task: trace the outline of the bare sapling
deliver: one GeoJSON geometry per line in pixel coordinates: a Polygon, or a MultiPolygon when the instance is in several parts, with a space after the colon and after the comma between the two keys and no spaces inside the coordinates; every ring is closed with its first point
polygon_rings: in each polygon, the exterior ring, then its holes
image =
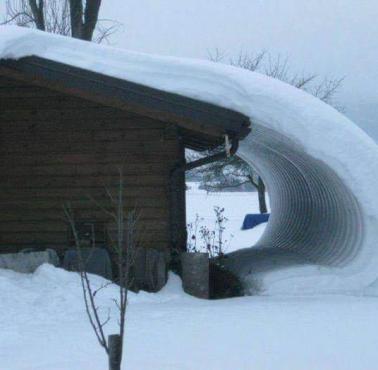
{"type": "Polygon", "coordinates": [[[105,317],[102,309],[97,303],[97,293],[108,286],[113,282],[106,283],[95,290],[92,286],[89,275],[86,270],[86,262],[83,257],[82,249],[82,243],[77,228],[72,208],[69,204],[64,206],[64,212],[70,228],[72,232],[78,256],[78,269],[80,276],[84,302],[87,315],[91,326],[100,345],[105,351],[109,360],[109,370],[120,370],[122,359],[128,298],[128,289],[132,283],[130,273],[133,263],[137,240],[137,225],[138,219],[136,210],[125,212],[124,203],[124,186],[121,172],[119,185],[117,195],[113,196],[109,190],[106,190],[111,206],[108,209],[103,207],[93,200],[112,220],[115,223],[116,235],[111,241],[112,254],[114,255],[118,278],[118,297],[113,299],[117,312],[119,328],[118,332],[107,337],[104,328],[112,319],[110,308],[105,317]]]}

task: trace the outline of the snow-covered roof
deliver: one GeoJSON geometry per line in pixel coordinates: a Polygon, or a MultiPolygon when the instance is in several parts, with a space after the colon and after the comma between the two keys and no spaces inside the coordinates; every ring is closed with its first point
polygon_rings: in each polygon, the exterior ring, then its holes
{"type": "MultiPolygon", "coordinates": [[[[331,289],[342,281],[345,289],[359,287],[370,284],[377,279],[378,251],[378,198],[375,190],[378,179],[378,148],[374,141],[342,114],[313,96],[286,84],[260,74],[233,67],[201,60],[185,59],[143,54],[99,45],[28,29],[13,27],[0,27],[0,59],[17,60],[30,56],[56,62],[185,97],[237,112],[252,121],[252,132],[241,142],[240,155],[261,171],[261,175],[267,179],[272,202],[272,218],[279,217],[284,228],[279,226],[280,222],[270,222],[263,239],[276,243],[283,248],[291,248],[290,243],[298,243],[298,250],[311,254],[312,260],[327,265],[327,261],[343,260],[344,265],[321,273],[331,277],[323,286],[324,290],[331,289]],[[327,218],[320,215],[333,215],[331,222],[337,232],[336,238],[332,233],[332,226],[325,224],[327,218]],[[285,224],[284,217],[293,219],[292,225],[285,224]],[[285,195],[293,198],[292,202],[284,202],[285,195]],[[294,189],[290,189],[291,183],[300,184],[294,189]],[[304,194],[301,187],[306,185],[308,193],[304,194]],[[319,254],[311,253],[319,246],[319,254]],[[266,155],[258,157],[266,149],[266,155]],[[300,222],[307,219],[307,223],[300,222]]],[[[318,270],[311,274],[319,274],[318,270]]]]}
{"type": "Polygon", "coordinates": [[[61,37],[41,32],[15,27],[6,27],[1,30],[4,35],[3,52],[0,56],[2,73],[9,76],[29,80],[40,85],[101,103],[175,124],[181,127],[181,136],[186,147],[201,150],[216,146],[223,143],[226,133],[231,140],[245,137],[250,131],[250,125],[249,118],[238,112],[183,95],[167,91],[153,84],[153,80],[137,81],[128,72],[127,54],[133,55],[127,52],[65,37],[61,37]],[[20,45],[33,45],[33,49],[29,51],[20,45]],[[19,54],[17,50],[18,46],[22,48],[23,52],[19,54]],[[13,45],[11,53],[8,49],[9,44],[13,45]],[[54,45],[54,52],[48,47],[54,45]],[[78,50],[82,52],[81,56],[78,50]]]}

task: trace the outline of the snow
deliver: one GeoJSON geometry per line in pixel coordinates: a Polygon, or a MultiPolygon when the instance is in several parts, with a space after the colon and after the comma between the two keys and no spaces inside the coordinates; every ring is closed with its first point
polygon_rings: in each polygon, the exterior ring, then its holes
{"type": "MultiPolygon", "coordinates": [[[[344,116],[331,107],[304,92],[279,81],[254,73],[230,66],[203,61],[157,56],[106,47],[23,28],[11,27],[0,27],[0,59],[16,59],[33,55],[127,80],[208,102],[243,113],[251,119],[253,132],[239,145],[244,158],[248,160],[252,143],[254,125],[268,129],[280,134],[287,138],[306,155],[322,163],[326,163],[354,196],[361,213],[361,244],[353,260],[341,268],[329,269],[320,275],[323,281],[319,281],[319,269],[315,267],[308,269],[296,269],[293,273],[299,278],[298,272],[303,272],[304,279],[295,286],[320,286],[325,290],[337,291],[362,289],[377,280],[378,251],[376,247],[378,236],[378,198],[376,194],[376,185],[378,181],[378,148],[374,141],[344,116]],[[303,285],[306,281],[311,285],[303,285]]],[[[290,280],[287,286],[294,285],[290,280]]]]}
{"type": "MultiPolygon", "coordinates": [[[[178,276],[170,275],[168,284],[159,294],[131,293],[128,311],[123,369],[153,370],[251,370],[354,370],[358,369],[376,370],[378,365],[376,318],[378,298],[373,296],[368,297],[346,296],[273,296],[247,297],[215,301],[198,300],[183,293],[178,276]]],[[[107,365],[106,355],[97,343],[85,314],[78,274],[62,270],[49,265],[43,265],[33,274],[22,274],[0,269],[0,370],[104,370],[107,365]]],[[[116,287],[110,286],[98,294],[99,303],[105,314],[108,308],[115,309],[111,299],[116,296],[116,287]]],[[[95,287],[105,282],[101,277],[90,276],[95,287]]],[[[117,323],[113,320],[106,329],[108,334],[115,332],[117,323]]]]}
{"type": "Polygon", "coordinates": [[[266,223],[258,225],[252,229],[246,230],[242,230],[241,228],[245,215],[249,213],[259,213],[259,209],[258,196],[257,192],[208,192],[199,188],[199,183],[190,182],[186,184],[188,188],[186,197],[187,203],[187,223],[195,222],[197,214],[201,220],[200,225],[205,226],[211,230],[215,230],[215,220],[214,207],[224,207],[224,216],[228,219],[225,225],[224,239],[228,241],[224,252],[229,253],[244,248],[252,247],[260,238],[266,227],[266,223]]]}

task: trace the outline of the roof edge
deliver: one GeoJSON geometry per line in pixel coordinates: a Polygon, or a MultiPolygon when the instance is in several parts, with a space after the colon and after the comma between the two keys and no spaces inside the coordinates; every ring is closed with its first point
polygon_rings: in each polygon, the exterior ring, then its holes
{"type": "Polygon", "coordinates": [[[233,138],[243,139],[250,131],[250,121],[248,117],[238,112],[212,104],[177,94],[168,92],[154,88],[69,65],[34,56],[14,60],[8,59],[0,61],[0,74],[89,100],[105,105],[132,112],[177,125],[183,128],[188,134],[187,146],[200,151],[220,144],[225,134],[233,138]]]}

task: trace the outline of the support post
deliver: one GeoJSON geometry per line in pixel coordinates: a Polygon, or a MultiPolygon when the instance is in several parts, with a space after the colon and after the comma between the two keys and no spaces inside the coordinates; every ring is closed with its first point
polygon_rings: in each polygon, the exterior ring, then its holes
{"type": "Polygon", "coordinates": [[[185,292],[194,296],[198,298],[209,299],[209,257],[208,253],[202,253],[198,252],[194,253],[187,252],[181,254],[182,276],[183,288],[185,292]]]}

